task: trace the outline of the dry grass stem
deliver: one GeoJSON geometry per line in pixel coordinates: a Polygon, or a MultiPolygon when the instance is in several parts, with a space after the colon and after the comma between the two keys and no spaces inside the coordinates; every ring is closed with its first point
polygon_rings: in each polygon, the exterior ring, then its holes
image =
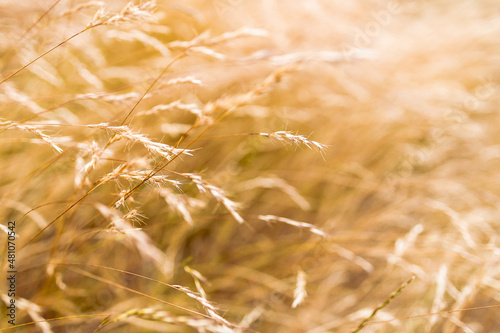
{"type": "Polygon", "coordinates": [[[297,280],[296,287],[294,291],[294,299],[292,304],[292,308],[295,308],[299,306],[303,302],[307,295],[306,286],[306,275],[304,271],[300,270],[299,270],[297,274],[297,280]]]}
{"type": "Polygon", "coordinates": [[[238,212],[237,210],[240,208],[240,204],[231,200],[227,197],[225,192],[220,188],[208,183],[202,179],[199,175],[188,173],[183,173],[181,175],[191,180],[196,186],[200,192],[205,193],[209,193],[226,208],[236,221],[240,223],[244,223],[244,220],[238,212]]]}
{"type": "Polygon", "coordinates": [[[303,222],[295,221],[287,218],[270,215],[260,215],[258,218],[263,221],[270,223],[280,222],[283,223],[291,225],[299,228],[306,229],[315,234],[322,236],[322,237],[327,238],[328,234],[311,224],[303,222]]]}

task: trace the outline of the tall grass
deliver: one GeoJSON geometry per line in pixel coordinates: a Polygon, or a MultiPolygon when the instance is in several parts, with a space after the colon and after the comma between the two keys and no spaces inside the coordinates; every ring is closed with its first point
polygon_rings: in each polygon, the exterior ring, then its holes
{"type": "MultiPolygon", "coordinates": [[[[500,5],[495,2],[437,0],[430,2],[350,1],[136,1],[5,1],[0,4],[0,89],[1,225],[17,221],[17,325],[13,328],[2,315],[0,331],[45,332],[493,332],[498,325],[498,305],[500,301],[500,202],[499,93],[500,5]]],[[[7,272],[7,247],[1,246],[2,270],[7,272]]],[[[2,314],[10,299],[2,285],[2,314]]]]}

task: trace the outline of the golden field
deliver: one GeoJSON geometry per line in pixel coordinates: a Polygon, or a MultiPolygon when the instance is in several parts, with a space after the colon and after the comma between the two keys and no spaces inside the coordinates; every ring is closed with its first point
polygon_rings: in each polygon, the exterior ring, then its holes
{"type": "Polygon", "coordinates": [[[0,185],[2,283],[0,332],[406,332],[496,332],[500,298],[500,1],[403,1],[276,0],[103,1],[29,1],[0,1],[0,185]],[[9,263],[16,268],[15,298],[9,292],[9,263]],[[16,300],[15,326],[9,323],[8,308],[12,298],[16,300]],[[16,240],[9,243],[9,221],[15,221],[16,240]]]}

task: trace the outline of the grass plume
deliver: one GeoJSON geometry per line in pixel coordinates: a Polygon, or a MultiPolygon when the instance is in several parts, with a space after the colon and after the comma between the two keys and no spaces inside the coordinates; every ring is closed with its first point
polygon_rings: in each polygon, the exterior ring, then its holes
{"type": "MultiPolygon", "coordinates": [[[[310,332],[491,332],[496,330],[500,285],[500,216],[499,75],[500,25],[496,14],[500,5],[492,2],[439,0],[430,2],[361,1],[239,1],[217,0],[163,1],[4,1],[0,7],[0,166],[3,174],[0,184],[0,240],[9,237],[8,221],[16,221],[17,311],[15,327],[0,320],[0,331],[33,332],[310,332]],[[409,276],[419,277],[409,288],[393,289],[409,276]]],[[[8,269],[8,249],[0,248],[3,273],[8,269]]],[[[2,307],[11,302],[4,288],[0,298],[2,307]]]]}

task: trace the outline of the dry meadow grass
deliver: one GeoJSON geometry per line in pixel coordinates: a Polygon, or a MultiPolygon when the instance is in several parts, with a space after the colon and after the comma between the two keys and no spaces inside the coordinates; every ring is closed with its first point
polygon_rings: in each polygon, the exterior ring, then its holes
{"type": "MultiPolygon", "coordinates": [[[[500,325],[500,205],[500,1],[342,1],[242,0],[136,1],[0,1],[0,151],[2,175],[0,197],[1,225],[17,221],[17,324],[32,323],[12,328],[4,315],[9,298],[2,283],[2,332],[367,332],[494,332],[500,325]]],[[[1,245],[2,281],[7,273],[7,246],[1,245]]],[[[0,239],[8,239],[2,227],[0,239]]]]}

